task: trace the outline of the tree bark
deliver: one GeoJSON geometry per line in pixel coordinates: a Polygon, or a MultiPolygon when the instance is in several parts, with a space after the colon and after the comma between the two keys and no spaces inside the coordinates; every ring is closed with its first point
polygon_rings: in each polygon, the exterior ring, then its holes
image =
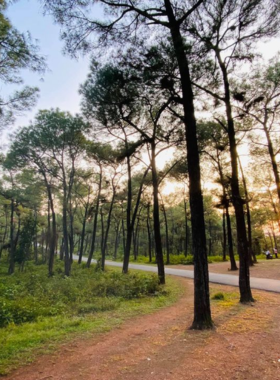
{"type": "Polygon", "coordinates": [[[115,237],[114,248],[114,252],[113,259],[115,260],[117,259],[117,255],[119,243],[119,231],[120,221],[118,221],[115,228],[115,237]]]}
{"type": "Polygon", "coordinates": [[[268,150],[271,161],[273,172],[275,180],[276,188],[279,201],[280,204],[280,180],[276,158],[274,151],[272,142],[271,140],[269,131],[267,127],[267,109],[265,109],[265,118],[263,126],[264,126],[264,130],[266,137],[268,146],[268,150]]]}
{"type": "Polygon", "coordinates": [[[53,270],[55,253],[56,241],[57,236],[56,219],[56,215],[55,213],[53,200],[51,187],[47,180],[47,178],[45,172],[43,172],[46,187],[47,193],[48,198],[52,216],[52,227],[51,231],[52,231],[51,235],[50,244],[50,249],[48,265],[48,272],[49,276],[53,276],[53,270]]]}
{"type": "Polygon", "coordinates": [[[209,279],[207,256],[207,251],[205,231],[204,211],[201,187],[201,181],[199,157],[199,152],[197,142],[197,134],[196,121],[194,111],[194,101],[188,61],[186,55],[185,48],[185,44],[180,31],[180,27],[174,15],[170,0],[164,0],[168,19],[171,27],[171,36],[179,68],[182,88],[185,127],[187,147],[187,159],[189,171],[189,186],[192,233],[192,243],[194,258],[194,320],[192,326],[193,329],[204,329],[213,327],[210,306],[209,279]]]}
{"type": "Polygon", "coordinates": [[[155,159],[156,155],[155,149],[156,149],[154,141],[151,141],[151,165],[152,173],[153,195],[153,208],[154,230],[155,242],[156,254],[156,258],[158,270],[159,284],[165,284],[165,278],[164,261],[163,257],[162,244],[160,228],[159,206],[158,193],[159,193],[158,188],[158,179],[155,159]]]}
{"type": "Polygon", "coordinates": [[[85,234],[86,222],[88,211],[88,202],[85,207],[84,218],[83,216],[82,230],[80,246],[79,255],[78,264],[81,264],[83,255],[84,246],[85,234]]]}
{"type": "Polygon", "coordinates": [[[63,231],[64,251],[64,272],[65,276],[70,276],[71,270],[71,262],[69,252],[68,234],[67,221],[67,206],[66,193],[64,193],[63,206],[63,211],[62,209],[63,215],[62,221],[63,227],[63,231]]]}
{"type": "Polygon", "coordinates": [[[111,217],[114,204],[115,197],[116,193],[115,187],[113,185],[113,194],[107,219],[106,229],[103,244],[102,249],[102,253],[101,268],[104,272],[105,266],[105,260],[106,250],[108,238],[111,222],[111,217]]]}
{"type": "Polygon", "coordinates": [[[187,210],[187,202],[185,198],[184,199],[184,209],[185,225],[185,242],[184,249],[185,257],[187,257],[188,251],[188,227],[187,210]]]}
{"type": "Polygon", "coordinates": [[[148,203],[147,212],[147,219],[146,223],[147,225],[148,241],[148,245],[149,259],[150,264],[152,261],[152,241],[151,237],[150,220],[150,203],[148,203]]]}
{"type": "Polygon", "coordinates": [[[4,205],[5,213],[5,227],[3,236],[3,240],[0,250],[0,257],[1,259],[3,248],[4,243],[5,245],[6,236],[7,238],[8,226],[8,211],[6,206],[8,205],[4,205]]]}
{"type": "Polygon", "coordinates": [[[96,234],[97,230],[97,223],[99,211],[99,207],[100,199],[102,184],[102,168],[100,164],[100,175],[99,179],[98,192],[96,202],[96,206],[94,218],[93,229],[91,245],[89,254],[87,262],[87,266],[89,269],[92,260],[95,247],[96,234]]]}
{"type": "Polygon", "coordinates": [[[228,78],[227,69],[220,55],[220,51],[216,50],[216,54],[220,68],[222,72],[225,95],[225,100],[227,123],[230,148],[231,164],[232,177],[231,182],[232,200],[235,211],[237,234],[237,241],[239,257],[239,280],[240,302],[245,303],[254,301],[251,290],[250,283],[249,258],[248,249],[248,245],[246,233],[246,227],[243,206],[243,201],[240,194],[239,186],[237,154],[237,147],[235,135],[234,123],[232,115],[230,92],[230,87],[228,78]]]}
{"type": "Polygon", "coordinates": [[[170,264],[170,260],[169,243],[169,239],[168,228],[168,224],[166,212],[164,204],[162,199],[162,208],[164,217],[165,225],[166,243],[166,264],[168,265],[170,264]]]}
{"type": "Polygon", "coordinates": [[[226,261],[226,244],[227,246],[226,241],[227,238],[226,233],[226,217],[225,208],[223,208],[223,240],[222,244],[223,250],[223,261],[226,261]]]}
{"type": "Polygon", "coordinates": [[[13,274],[14,273],[15,265],[15,257],[14,238],[14,220],[13,222],[14,216],[15,207],[14,203],[14,199],[11,199],[11,203],[10,208],[11,209],[10,216],[10,251],[9,256],[10,254],[9,261],[9,267],[8,272],[9,274],[13,274]]]}
{"type": "Polygon", "coordinates": [[[245,194],[246,204],[247,227],[248,233],[248,249],[250,264],[252,267],[253,263],[257,263],[256,255],[255,255],[252,244],[252,232],[251,219],[251,215],[249,203],[250,201],[248,192],[247,187],[246,179],[244,175],[243,168],[241,164],[241,161],[239,156],[238,155],[239,164],[241,172],[244,190],[245,194]]]}

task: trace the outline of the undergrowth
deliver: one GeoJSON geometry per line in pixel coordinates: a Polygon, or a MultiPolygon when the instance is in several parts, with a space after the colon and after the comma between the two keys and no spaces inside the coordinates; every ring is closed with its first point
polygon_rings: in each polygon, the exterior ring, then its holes
{"type": "Polygon", "coordinates": [[[51,349],[60,343],[77,335],[107,331],[120,324],[124,320],[135,315],[149,313],[161,307],[166,306],[177,300],[181,291],[177,281],[168,278],[168,285],[163,287],[158,284],[157,276],[149,274],[132,271],[127,275],[123,275],[118,269],[110,270],[104,273],[96,270],[94,266],[89,269],[74,263],[71,276],[64,277],[62,263],[57,262],[54,277],[47,277],[47,266],[38,266],[28,263],[24,273],[17,272],[9,277],[6,273],[7,268],[1,265],[0,270],[0,365],[0,375],[19,365],[31,360],[39,353],[51,349]]]}

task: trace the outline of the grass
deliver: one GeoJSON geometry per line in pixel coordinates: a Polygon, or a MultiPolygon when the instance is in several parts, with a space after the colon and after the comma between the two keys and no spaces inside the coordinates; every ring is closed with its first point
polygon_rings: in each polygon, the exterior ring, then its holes
{"type": "MultiPolygon", "coordinates": [[[[170,259],[169,265],[193,265],[193,257],[194,256],[190,255],[184,256],[186,255],[182,254],[177,255],[171,254],[169,259],[170,259]]],[[[145,256],[139,255],[135,261],[133,257],[129,260],[133,263],[150,264],[155,265],[156,263],[156,258],[152,256],[152,262],[149,262],[149,257],[145,256]]],[[[212,256],[208,256],[208,262],[209,264],[214,263],[220,263],[224,262],[222,255],[210,255],[212,256]]],[[[257,256],[257,260],[265,260],[266,258],[265,254],[261,254],[257,256]]],[[[235,260],[239,262],[239,258],[238,255],[235,255],[235,260]]],[[[166,265],[166,255],[164,255],[164,261],[166,265]]],[[[121,257],[115,261],[122,261],[121,257]]],[[[228,255],[226,261],[230,261],[228,255]]]]}
{"type": "Polygon", "coordinates": [[[53,278],[46,277],[46,266],[34,266],[29,264],[25,273],[16,273],[12,276],[6,276],[6,268],[2,265],[0,269],[0,299],[6,308],[6,315],[1,308],[3,326],[0,330],[0,374],[2,375],[19,366],[34,360],[39,354],[52,351],[61,344],[78,337],[87,337],[110,330],[131,317],[150,313],[160,308],[168,306],[178,299],[182,291],[177,280],[167,278],[167,284],[164,288],[159,286],[155,275],[139,273],[133,270],[128,276],[123,276],[118,269],[111,270],[105,273],[96,272],[93,266],[90,270],[74,264],[71,278],[63,277],[61,263],[56,265],[56,272],[53,278]]]}
{"type": "MultiPolygon", "coordinates": [[[[183,254],[176,255],[172,254],[169,257],[169,265],[193,265],[193,255],[188,255],[186,256],[183,254]]],[[[155,257],[152,258],[152,262],[149,262],[149,258],[145,256],[141,256],[139,255],[135,261],[131,256],[131,262],[136,263],[148,264],[152,264],[155,265],[156,261],[155,257]]],[[[209,256],[208,259],[208,263],[212,263],[223,262],[223,260],[222,256],[218,255],[214,256],[209,256]]],[[[167,257],[166,259],[166,255],[164,255],[164,262],[166,263],[167,257]]],[[[238,261],[237,257],[236,258],[238,261]]]]}
{"type": "Polygon", "coordinates": [[[211,294],[211,301],[212,299],[217,307],[218,305],[218,308],[231,308],[235,306],[238,307],[240,306],[239,301],[239,292],[232,292],[226,291],[228,292],[217,292],[213,294],[211,294]]]}

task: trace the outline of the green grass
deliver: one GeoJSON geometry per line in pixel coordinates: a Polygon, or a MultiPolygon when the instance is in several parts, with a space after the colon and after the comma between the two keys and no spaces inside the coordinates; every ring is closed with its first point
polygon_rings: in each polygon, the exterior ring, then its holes
{"type": "Polygon", "coordinates": [[[213,294],[215,287],[211,289],[211,300],[213,300],[215,304],[219,306],[221,308],[230,308],[234,306],[238,307],[239,309],[240,305],[239,301],[240,297],[239,292],[230,292],[228,291],[224,292],[220,292],[220,291],[213,294]]]}
{"type": "MultiPolygon", "coordinates": [[[[169,258],[169,265],[193,265],[193,257],[194,256],[190,255],[184,256],[186,255],[182,254],[177,255],[171,254],[169,258]]],[[[149,258],[145,256],[138,256],[136,261],[132,258],[131,257],[131,262],[135,263],[151,264],[155,265],[156,261],[155,257],[152,258],[152,262],[151,263],[149,262],[149,258]]],[[[208,259],[208,263],[214,263],[223,262],[223,260],[222,256],[218,255],[214,256],[209,256],[208,259]]],[[[166,264],[166,255],[164,255],[164,261],[166,264]]],[[[236,258],[238,261],[237,257],[236,258]]]]}
{"type": "Polygon", "coordinates": [[[52,279],[46,276],[46,266],[35,266],[29,264],[25,273],[16,273],[11,276],[6,276],[6,267],[0,266],[0,299],[6,308],[6,314],[0,310],[4,327],[0,328],[0,374],[5,374],[18,366],[32,361],[37,355],[54,350],[61,344],[77,337],[86,338],[96,334],[108,331],[134,316],[150,313],[160,308],[168,306],[177,300],[182,292],[179,282],[168,277],[167,284],[164,288],[158,285],[156,276],[132,271],[127,276],[123,276],[118,269],[111,270],[105,273],[96,272],[94,267],[89,270],[77,265],[73,265],[72,277],[68,278],[63,277],[61,264],[57,262],[55,275],[52,279]]]}

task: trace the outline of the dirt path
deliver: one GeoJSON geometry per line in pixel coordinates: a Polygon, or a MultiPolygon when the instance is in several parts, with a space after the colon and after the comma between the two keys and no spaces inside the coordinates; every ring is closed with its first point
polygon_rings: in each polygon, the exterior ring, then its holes
{"type": "MultiPolygon", "coordinates": [[[[186,380],[191,379],[202,380],[237,380],[241,379],[268,380],[280,380],[280,327],[278,322],[280,313],[280,295],[276,294],[260,292],[253,292],[259,301],[253,306],[240,306],[237,301],[231,302],[224,302],[214,301],[212,308],[216,327],[214,331],[200,332],[185,330],[192,322],[193,303],[192,280],[180,279],[186,291],[182,299],[174,305],[150,315],[134,318],[118,329],[86,340],[79,340],[64,346],[54,355],[48,355],[41,357],[34,363],[18,370],[4,379],[7,380],[131,380],[149,379],[162,380],[186,380]]],[[[236,289],[217,285],[212,287],[212,291],[236,291],[236,289]]]]}

